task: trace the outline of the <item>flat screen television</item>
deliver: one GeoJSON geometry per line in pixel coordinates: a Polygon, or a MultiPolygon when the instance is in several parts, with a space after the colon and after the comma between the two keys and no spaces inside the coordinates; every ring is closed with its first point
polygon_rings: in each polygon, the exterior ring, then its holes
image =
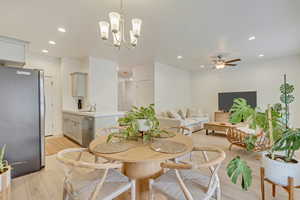
{"type": "Polygon", "coordinates": [[[255,108],[257,105],[257,92],[255,91],[249,91],[245,92],[229,92],[219,93],[218,96],[218,109],[225,112],[229,112],[233,104],[234,99],[238,98],[242,98],[246,99],[249,105],[253,108],[255,108]]]}

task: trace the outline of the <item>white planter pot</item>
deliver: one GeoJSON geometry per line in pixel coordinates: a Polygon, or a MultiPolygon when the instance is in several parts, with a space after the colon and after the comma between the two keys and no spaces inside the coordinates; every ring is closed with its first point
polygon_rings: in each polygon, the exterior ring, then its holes
{"type": "Polygon", "coordinates": [[[275,183],[279,184],[283,186],[287,186],[288,184],[288,177],[293,177],[294,179],[294,185],[299,186],[300,184],[300,162],[296,163],[288,163],[270,159],[270,158],[266,156],[266,154],[262,156],[262,164],[265,170],[265,177],[271,181],[275,183]]]}
{"type": "Polygon", "coordinates": [[[11,169],[10,167],[7,171],[1,174],[0,175],[0,200],[9,200],[10,194],[11,178],[11,169]]]}
{"type": "Polygon", "coordinates": [[[149,121],[145,119],[139,119],[141,120],[137,120],[137,124],[138,124],[139,131],[144,132],[150,130],[151,126],[149,125],[149,121]]]}

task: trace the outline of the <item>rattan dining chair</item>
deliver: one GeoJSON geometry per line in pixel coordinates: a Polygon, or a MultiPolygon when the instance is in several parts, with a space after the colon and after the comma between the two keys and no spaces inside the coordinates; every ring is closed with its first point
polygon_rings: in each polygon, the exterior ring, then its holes
{"type": "MultiPolygon", "coordinates": [[[[191,129],[188,128],[184,126],[177,126],[173,127],[169,127],[163,130],[169,131],[173,131],[180,134],[187,136],[192,136],[192,134],[191,129]]],[[[191,153],[187,153],[187,154],[181,156],[174,159],[171,159],[176,162],[182,160],[187,160],[187,159],[191,160],[191,153]]]]}
{"type": "Polygon", "coordinates": [[[63,187],[63,200],[111,200],[115,198],[126,191],[131,190],[131,200],[135,200],[135,180],[130,180],[125,176],[118,171],[122,166],[122,163],[120,163],[109,161],[103,163],[82,161],[81,159],[84,152],[88,152],[87,148],[73,148],[71,149],[67,149],[60,151],[57,155],[57,159],[64,165],[65,175],[63,187]]]}
{"type": "Polygon", "coordinates": [[[169,127],[164,129],[164,130],[169,131],[173,131],[177,133],[179,133],[183,135],[191,136],[192,134],[192,133],[191,129],[185,126],[177,126],[173,127],[169,127]]]}
{"type": "Polygon", "coordinates": [[[99,136],[106,136],[112,133],[118,133],[123,130],[127,128],[127,126],[115,126],[113,127],[101,128],[97,130],[97,131],[96,135],[99,136]]]}
{"type": "MultiPolygon", "coordinates": [[[[224,151],[216,147],[194,147],[193,153],[201,151],[205,162],[197,165],[194,161],[190,162],[186,162],[180,161],[181,162],[162,163],[160,167],[169,169],[166,173],[156,179],[151,179],[149,185],[150,183],[150,200],[154,200],[154,194],[157,192],[163,193],[170,200],[209,200],[212,198],[219,200],[221,199],[221,194],[220,183],[218,175],[218,171],[220,167],[226,156],[224,151]],[[214,152],[218,154],[216,158],[209,160],[207,152],[214,152]],[[201,168],[208,168],[210,172],[210,175],[206,175],[198,169],[201,168]]],[[[198,158],[198,155],[193,155],[193,157],[198,158]]]]}

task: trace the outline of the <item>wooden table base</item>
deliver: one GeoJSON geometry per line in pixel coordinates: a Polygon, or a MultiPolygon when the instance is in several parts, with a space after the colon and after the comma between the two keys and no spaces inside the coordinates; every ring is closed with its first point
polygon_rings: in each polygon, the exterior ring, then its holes
{"type": "Polygon", "coordinates": [[[150,198],[148,198],[149,192],[149,179],[151,178],[155,178],[161,175],[162,174],[162,170],[160,166],[160,162],[143,162],[141,163],[124,163],[124,174],[130,178],[136,180],[136,199],[139,200],[146,200],[150,198]]]}

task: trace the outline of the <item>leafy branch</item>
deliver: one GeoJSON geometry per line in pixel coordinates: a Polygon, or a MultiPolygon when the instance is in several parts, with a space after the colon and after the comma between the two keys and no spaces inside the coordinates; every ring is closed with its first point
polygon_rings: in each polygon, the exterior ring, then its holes
{"type": "Polygon", "coordinates": [[[5,145],[1,148],[0,155],[0,174],[4,172],[8,169],[8,164],[6,160],[4,160],[5,151],[6,149],[6,145],[5,145]]]}
{"type": "Polygon", "coordinates": [[[252,171],[245,161],[243,160],[238,156],[231,160],[230,162],[227,166],[227,174],[230,178],[233,183],[236,184],[238,180],[238,179],[241,175],[241,185],[244,190],[248,190],[252,183],[252,171]]]}
{"type": "MultiPolygon", "coordinates": [[[[117,134],[123,136],[123,138],[128,139],[132,138],[136,139],[140,137],[142,137],[143,141],[147,141],[151,139],[153,137],[159,137],[162,133],[166,133],[168,132],[159,129],[159,120],[157,119],[154,107],[154,104],[151,104],[147,107],[137,107],[133,106],[131,110],[127,112],[125,117],[121,118],[118,120],[120,125],[122,126],[126,126],[126,129],[122,130],[117,134]],[[145,119],[147,124],[150,128],[149,130],[143,133],[139,132],[138,120],[142,120],[140,119],[145,119]]],[[[111,141],[115,134],[110,134],[107,139],[107,142],[111,141]]]]}

